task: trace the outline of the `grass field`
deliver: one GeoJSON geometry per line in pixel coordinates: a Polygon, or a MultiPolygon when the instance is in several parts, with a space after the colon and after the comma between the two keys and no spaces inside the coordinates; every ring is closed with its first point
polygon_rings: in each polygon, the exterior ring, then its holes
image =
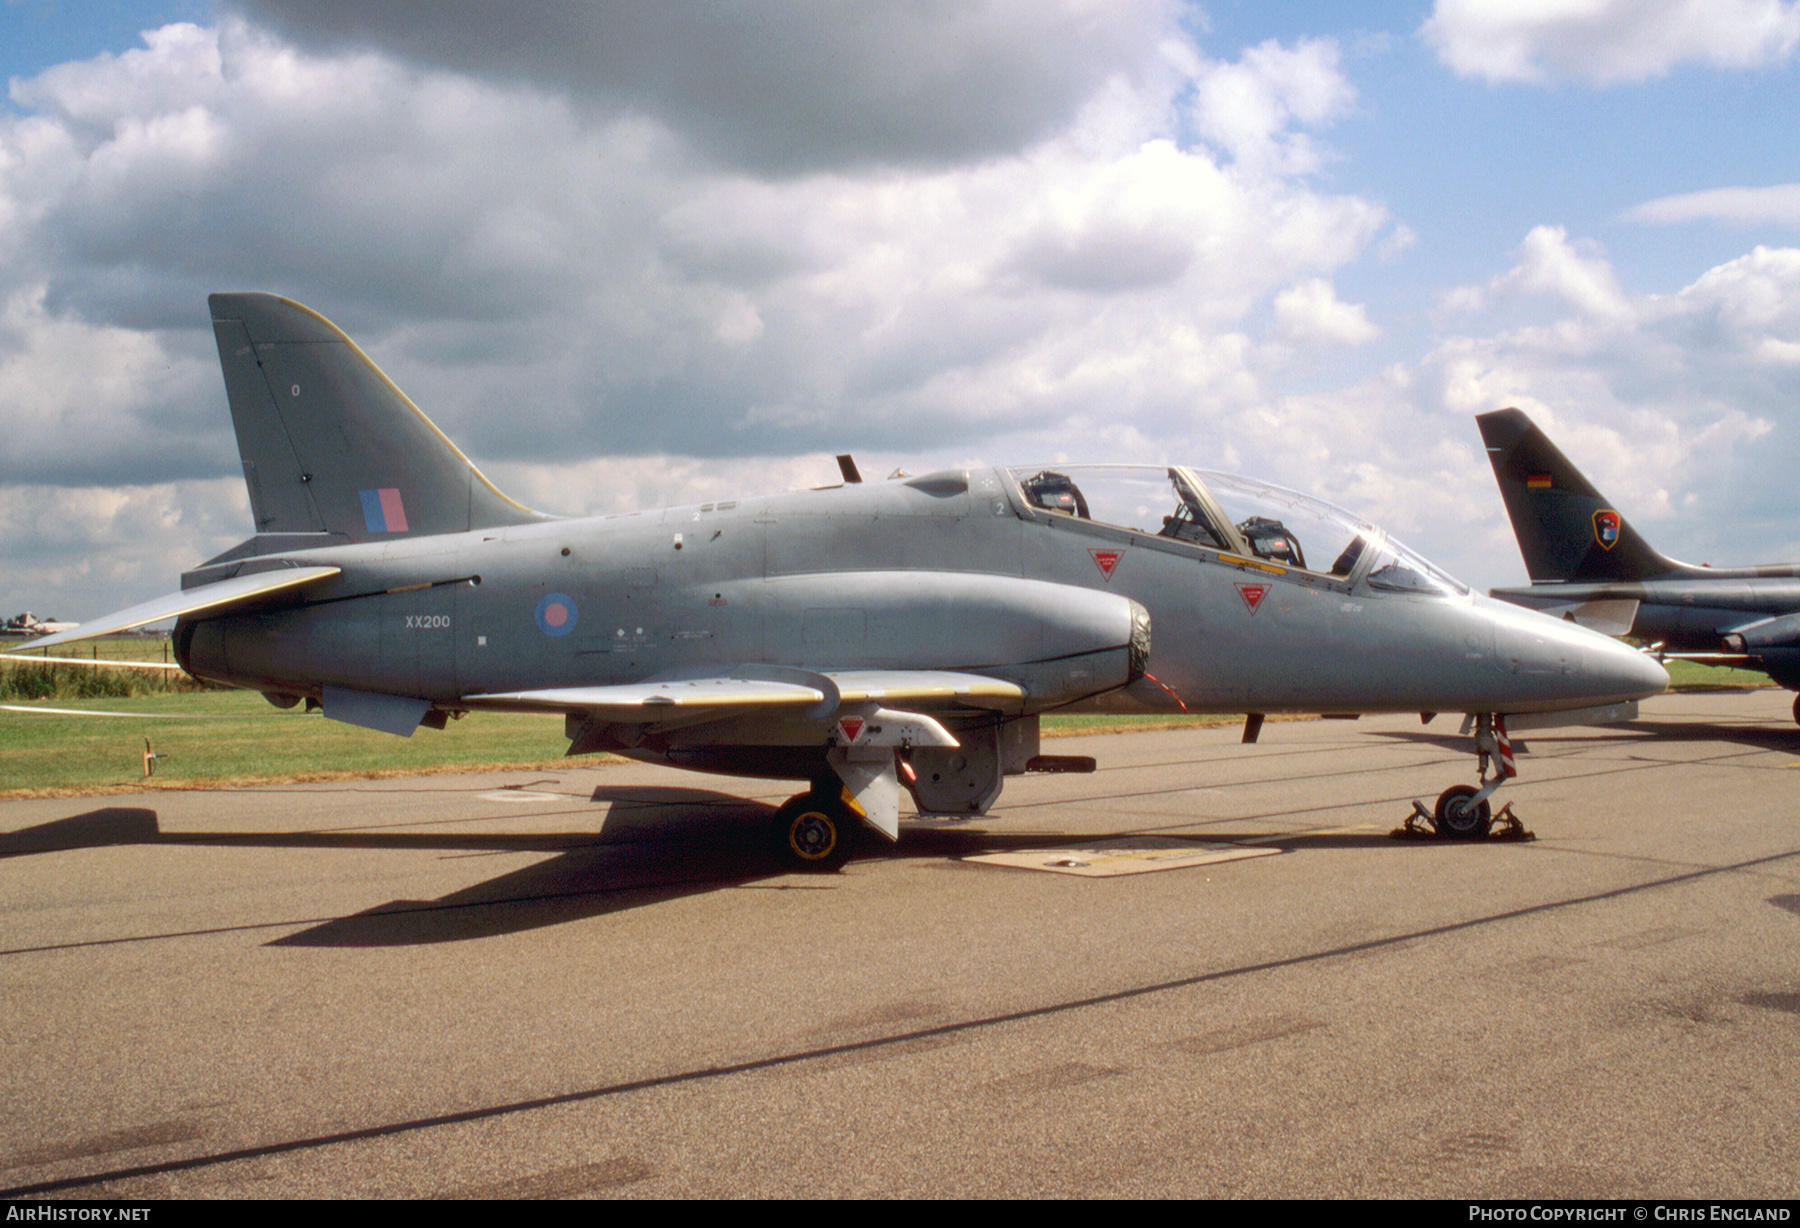
{"type": "Polygon", "coordinates": [[[57,699],[98,698],[184,693],[219,689],[197,681],[175,669],[147,668],[112,668],[97,666],[92,662],[143,662],[164,666],[172,660],[167,639],[125,636],[70,645],[36,654],[21,651],[29,641],[0,639],[0,651],[11,659],[0,660],[0,702],[57,699]],[[58,661],[87,662],[83,664],[57,665],[58,661]]]}
{"type": "Polygon", "coordinates": [[[1665,664],[1671,679],[1670,689],[1675,691],[1733,689],[1748,687],[1768,687],[1774,685],[1765,674],[1754,671],[1705,665],[1684,661],[1672,661],[1665,664]]]}
{"type": "MultiPolygon", "coordinates": [[[[181,692],[66,695],[23,702],[1,695],[6,703],[32,711],[0,710],[0,798],[118,792],[237,783],[267,783],[485,770],[543,769],[565,764],[561,719],[550,716],[475,713],[440,732],[422,728],[408,740],[349,726],[295,709],[279,711],[253,692],[209,689],[181,692]],[[146,738],[159,756],[152,779],[142,776],[146,738]],[[95,713],[129,711],[129,716],[76,716],[47,712],[54,707],[95,713]]],[[[1233,724],[1240,716],[1045,716],[1044,736],[1233,724]]],[[[1669,668],[1677,690],[1769,685],[1763,674],[1674,662],[1669,668]]],[[[100,652],[138,653],[134,659],[159,659],[162,645],[156,641],[125,641],[122,648],[103,641],[100,652]]],[[[66,666],[55,673],[72,675],[76,686],[89,675],[113,676],[113,671],[66,666]]]]}
{"type": "Polygon", "coordinates": [[[566,746],[559,717],[482,714],[452,724],[442,732],[422,728],[412,738],[402,739],[324,719],[320,714],[277,710],[254,692],[214,691],[188,695],[138,696],[128,700],[78,699],[31,703],[32,713],[0,710],[0,798],[195,786],[225,782],[272,782],[394,775],[536,765],[559,761],[566,746]],[[127,717],[61,715],[42,711],[47,708],[134,713],[127,717]],[[153,780],[143,778],[143,754],[147,738],[158,756],[153,780]]]}
{"type": "MultiPolygon", "coordinates": [[[[475,713],[440,732],[422,728],[407,740],[326,720],[318,713],[276,709],[252,691],[210,691],[184,695],[143,695],[127,699],[77,698],[17,704],[30,712],[0,709],[0,798],[192,787],[222,783],[266,783],[502,769],[541,769],[565,763],[562,719],[552,716],[475,713]],[[143,778],[145,739],[159,756],[152,779],[143,778]],[[64,709],[96,715],[66,715],[49,709],[64,709]],[[124,711],[130,716],[97,715],[124,711]]],[[[1045,718],[1046,734],[1231,723],[1239,717],[1092,716],[1045,718]]]]}

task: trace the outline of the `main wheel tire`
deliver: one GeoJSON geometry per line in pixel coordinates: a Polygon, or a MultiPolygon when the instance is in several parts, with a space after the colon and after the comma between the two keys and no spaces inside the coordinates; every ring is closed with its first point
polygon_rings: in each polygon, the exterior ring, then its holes
{"type": "Polygon", "coordinates": [[[772,831],[779,856],[793,868],[809,872],[835,872],[847,861],[854,847],[858,825],[855,817],[837,799],[809,792],[792,798],[775,813],[772,831]]]}
{"type": "Polygon", "coordinates": [[[1793,707],[1793,715],[1797,724],[1800,724],[1800,695],[1797,695],[1793,707]]]}
{"type": "Polygon", "coordinates": [[[1478,839],[1486,836],[1491,826],[1491,808],[1485,799],[1477,804],[1470,803],[1480,790],[1472,786],[1456,785],[1445,790],[1437,800],[1434,815],[1434,822],[1439,837],[1447,839],[1478,839]]]}

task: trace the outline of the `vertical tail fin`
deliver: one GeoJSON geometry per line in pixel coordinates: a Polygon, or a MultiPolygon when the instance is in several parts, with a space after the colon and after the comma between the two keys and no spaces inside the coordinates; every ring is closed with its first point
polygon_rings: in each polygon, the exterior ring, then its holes
{"type": "Polygon", "coordinates": [[[331,533],[358,543],[403,535],[425,535],[532,522],[546,518],[501,494],[344,333],[313,311],[295,302],[267,294],[213,294],[208,300],[258,534],[331,533]]]}
{"type": "Polygon", "coordinates": [[[1609,502],[1519,409],[1510,408],[1480,415],[1476,419],[1529,574],[1533,582],[1556,581],[1584,582],[1641,580],[1687,569],[1650,548],[1609,502]]]}

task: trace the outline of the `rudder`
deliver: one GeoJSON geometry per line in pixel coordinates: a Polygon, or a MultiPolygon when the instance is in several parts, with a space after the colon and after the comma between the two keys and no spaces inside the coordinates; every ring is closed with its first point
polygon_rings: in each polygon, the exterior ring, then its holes
{"type": "Polygon", "coordinates": [[[258,292],[211,295],[208,299],[257,534],[328,533],[356,542],[528,523],[547,518],[503,495],[344,333],[315,312],[291,300],[258,292]]]}

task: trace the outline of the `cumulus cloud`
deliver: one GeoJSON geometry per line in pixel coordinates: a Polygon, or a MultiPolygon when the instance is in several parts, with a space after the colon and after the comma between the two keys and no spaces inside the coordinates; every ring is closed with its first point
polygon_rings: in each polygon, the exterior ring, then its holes
{"type": "Polygon", "coordinates": [[[1532,229],[1519,251],[1519,260],[1512,270],[1492,283],[1497,292],[1525,292],[1554,296],[1588,316],[1617,318],[1629,311],[1612,269],[1596,243],[1570,243],[1566,231],[1560,227],[1542,226],[1532,229]]]}
{"type": "Polygon", "coordinates": [[[1355,93],[1339,70],[1339,48],[1330,40],[1302,40],[1290,49],[1272,40],[1249,49],[1235,62],[1208,65],[1197,74],[1193,105],[1195,124],[1202,135],[1228,152],[1238,164],[1282,174],[1305,174],[1317,169],[1322,156],[1305,127],[1325,124],[1345,113],[1354,104],[1355,93]]]}
{"type": "Polygon", "coordinates": [[[1728,187],[1663,197],[1637,205],[1625,213],[1626,220],[1652,224],[1675,224],[1700,220],[1720,221],[1735,225],[1774,225],[1800,226],[1800,184],[1785,184],[1758,188],[1728,187]]]}
{"type": "Polygon", "coordinates": [[[1697,63],[1720,69],[1748,69],[1786,62],[1800,43],[1800,5],[1782,0],[1555,0],[1538,4],[1520,4],[1510,0],[1440,0],[1418,33],[1457,74],[1493,82],[1571,79],[1601,85],[1642,80],[1662,75],[1681,63],[1697,63]]]}
{"type": "Polygon", "coordinates": [[[1517,251],[1517,261],[1512,268],[1483,285],[1461,285],[1445,291],[1439,296],[1440,308],[1452,314],[1478,311],[1499,301],[1533,295],[1550,297],[1578,309],[1582,316],[1617,319],[1630,311],[1612,268],[1598,244],[1591,241],[1570,241],[1565,227],[1541,226],[1533,228],[1517,251]]]}
{"type": "Polygon", "coordinates": [[[365,46],[413,63],[489,80],[559,90],[601,107],[654,115],[700,145],[710,157],[753,169],[787,171],[889,163],[940,164],[1015,151],[1068,122],[1110,75],[1135,73],[1152,62],[1176,15],[1171,0],[990,0],[847,6],[832,0],[766,0],[744,5],[668,0],[653,4],[572,5],[556,0],[523,0],[503,6],[456,0],[435,4],[427,21],[414,5],[389,0],[319,3],[290,0],[236,0],[243,11],[301,45],[333,52],[365,46]]]}
{"type": "MultiPolygon", "coordinates": [[[[143,50],[61,67],[14,88],[33,113],[9,131],[8,200],[38,223],[15,231],[14,281],[39,288],[49,315],[191,329],[206,290],[263,286],[309,301],[350,331],[474,451],[493,458],[654,452],[785,453],[817,449],[822,433],[893,446],[918,435],[980,437],[1044,390],[1045,356],[1079,343],[1140,348],[1194,327],[1225,328],[1294,276],[1328,271],[1355,257],[1382,222],[1382,210],[1354,198],[1323,196],[1266,172],[1242,173],[1166,136],[1170,100],[1188,85],[1175,56],[1151,89],[1120,81],[1095,95],[1065,131],[1018,154],[939,170],[763,177],[682,156],[670,130],[644,117],[591,120],[552,95],[413,68],[369,52],[331,57],[299,52],[255,28],[229,23],[216,31],[177,26],[155,33],[143,50]],[[1109,301],[1128,314],[1095,319],[1109,301]]],[[[1263,112],[1273,142],[1300,116],[1325,116],[1343,85],[1294,87],[1305,102],[1263,112]]],[[[1311,46],[1300,59],[1316,76],[1330,61],[1311,46]]],[[[1250,54],[1259,71],[1282,60],[1268,45],[1250,54]]]]}
{"type": "Polygon", "coordinates": [[[1479,413],[1514,405],[1529,414],[1655,544],[1675,557],[1726,566],[1800,556],[1800,520],[1790,500],[1792,459],[1800,432],[1800,249],[1760,248],[1706,271],[1675,294],[1640,294],[1624,289],[1599,249],[1543,227],[1521,244],[1512,267],[1467,295],[1460,327],[1421,356],[1340,388],[1274,398],[1249,412],[1246,423],[1268,454],[1282,457],[1284,479],[1369,516],[1452,572],[1483,587],[1526,581],[1472,418],[1479,413]],[[1529,323],[1508,323],[1527,304],[1537,307],[1529,323]]]}
{"type": "MultiPolygon", "coordinates": [[[[1513,267],[1463,302],[1471,311],[1504,298],[1535,300],[1548,317],[1484,333],[1471,330],[1444,339],[1399,385],[1385,383],[1395,423],[1419,415],[1419,438],[1432,439],[1431,417],[1444,414],[1464,422],[1473,414],[1513,405],[1528,412],[1651,539],[1674,556],[1723,564],[1768,561],[1800,546],[1800,528],[1791,505],[1791,459],[1800,425],[1800,249],[1763,247],[1708,270],[1674,295],[1634,294],[1624,290],[1598,248],[1569,240],[1560,229],[1538,228],[1522,244],[1513,267]]],[[[1517,557],[1502,522],[1478,504],[1470,511],[1438,510],[1461,529],[1447,537],[1427,532],[1449,559],[1465,559],[1474,575],[1492,566],[1466,543],[1482,540],[1510,564],[1517,557]]],[[[1429,524],[1417,511],[1433,502],[1428,484],[1392,501],[1395,521],[1429,524]]]]}
{"type": "MultiPolygon", "coordinates": [[[[269,289],[302,299],[344,326],[503,487],[544,510],[580,515],[831,482],[833,451],[854,450],[866,472],[1063,458],[1180,461],[1267,475],[1365,511],[1471,580],[1502,582],[1493,560],[1515,558],[1468,415],[1514,403],[1535,415],[1669,551],[1698,559],[1743,560],[1742,540],[1800,533],[1758,490],[1785,491],[1800,381],[1800,252],[1759,248],[1664,296],[1633,293],[1597,246],[1554,226],[1532,229],[1504,271],[1452,293],[1455,326],[1430,352],[1345,387],[1286,397],[1272,391],[1325,348],[1369,346],[1381,333],[1364,306],[1337,298],[1338,275],[1356,260],[1402,251],[1412,235],[1373,201],[1320,188],[1323,130],[1358,105],[1331,42],[1265,43],[1231,59],[1208,59],[1161,7],[1066,4],[1034,17],[1002,4],[827,20],[841,9],[779,4],[723,77],[781,85],[737,115],[693,75],[624,74],[616,88],[571,51],[540,73],[492,34],[486,11],[418,35],[266,5],[293,33],[243,18],[150,31],[142,47],[17,80],[0,126],[0,399],[13,425],[0,442],[0,565],[19,607],[83,618],[167,590],[175,573],[250,531],[203,299],[211,289],[269,289]],[[1016,46],[995,34],[944,60],[937,37],[953,21],[1013,22],[1016,46]],[[878,80],[805,65],[839,51],[866,65],[874,38],[899,58],[878,80]],[[987,78],[1017,87],[1013,111],[982,112],[987,78]]],[[[694,18],[679,4],[665,17],[600,14],[601,30],[645,61],[689,55],[642,32],[694,18]]],[[[1639,207],[1646,222],[1786,209],[1768,192],[1754,198],[1676,198],[1639,207]]],[[[556,43],[573,17],[527,7],[518,38],[556,43]]],[[[1522,62],[1561,72],[1540,39],[1522,62]]]]}
{"type": "Polygon", "coordinates": [[[42,284],[19,291],[0,305],[0,405],[5,407],[7,429],[0,433],[0,471],[6,481],[96,485],[140,482],[147,473],[164,480],[214,475],[235,469],[236,444],[223,408],[216,358],[157,332],[91,324],[45,311],[42,284]]]}
{"type": "Polygon", "coordinates": [[[41,616],[80,622],[175,588],[179,573],[243,540],[250,507],[241,479],[218,480],[111,487],[0,484],[0,541],[5,543],[5,564],[0,569],[0,608],[9,616],[27,608],[41,616]]]}
{"type": "Polygon", "coordinates": [[[1368,320],[1365,307],[1359,304],[1347,304],[1337,299],[1334,288],[1324,278],[1313,278],[1282,291],[1275,296],[1274,307],[1280,330],[1288,339],[1298,342],[1317,341],[1348,345],[1359,345],[1374,340],[1380,333],[1380,329],[1368,320]]]}
{"type": "MultiPolygon", "coordinates": [[[[592,511],[596,498],[670,502],[724,474],[763,489],[813,481],[763,459],[855,450],[881,468],[1056,455],[1078,442],[1123,460],[1262,455],[1235,443],[1237,417],[1295,349],[1258,345],[1257,327],[1352,342],[1373,334],[1359,306],[1336,302],[1329,281],[1388,225],[1379,204],[1314,188],[1315,133],[1354,103],[1330,43],[1262,44],[1235,60],[1206,59],[1161,4],[1094,6],[908,6],[901,16],[859,17],[838,6],[778,5],[723,74],[778,86],[760,118],[735,115],[700,85],[641,71],[616,92],[571,52],[537,75],[495,50],[486,10],[412,40],[355,15],[332,20],[269,6],[295,36],[240,17],[149,32],[143,46],[15,80],[0,142],[0,390],[61,431],[10,433],[0,454],[14,491],[229,480],[238,469],[203,303],[213,289],[267,289],[305,301],[344,327],[478,462],[550,512],[592,511]],[[805,158],[719,136],[734,124],[778,126],[814,113],[805,158]],[[892,62],[879,81],[806,65],[844,49],[892,62]],[[980,100],[994,82],[1023,93],[1014,112],[991,116],[980,100]],[[982,126],[945,135],[938,108],[982,126]],[[770,76],[786,31],[803,44],[770,76]],[[945,31],[977,25],[969,51],[945,31]]],[[[695,54],[663,45],[667,22],[697,20],[678,5],[665,17],[596,15],[618,57],[695,54]]],[[[521,23],[577,19],[523,9],[521,23]]]]}

